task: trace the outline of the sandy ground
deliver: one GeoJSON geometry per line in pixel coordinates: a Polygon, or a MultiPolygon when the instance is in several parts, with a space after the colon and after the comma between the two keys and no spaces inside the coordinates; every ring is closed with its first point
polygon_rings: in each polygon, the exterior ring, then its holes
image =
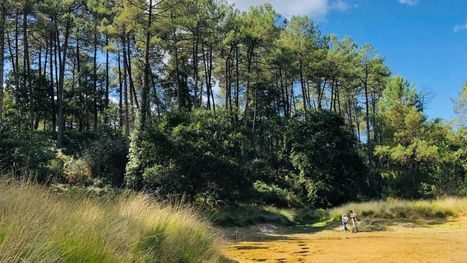
{"type": "Polygon", "coordinates": [[[282,232],[274,226],[264,226],[253,228],[237,229],[231,232],[232,239],[249,240],[242,242],[233,242],[227,245],[224,250],[227,257],[239,262],[371,262],[467,262],[467,217],[441,223],[418,224],[408,223],[394,223],[383,231],[352,233],[345,239],[344,234],[335,227],[330,229],[318,231],[314,230],[290,231],[299,233],[290,233],[274,234],[274,232],[282,232]]]}

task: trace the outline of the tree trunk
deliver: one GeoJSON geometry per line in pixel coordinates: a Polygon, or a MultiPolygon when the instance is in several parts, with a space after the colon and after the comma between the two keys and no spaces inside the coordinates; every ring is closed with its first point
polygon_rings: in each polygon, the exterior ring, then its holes
{"type": "Polygon", "coordinates": [[[307,99],[305,83],[303,75],[303,61],[301,57],[300,57],[299,61],[300,67],[300,78],[302,94],[303,106],[304,113],[305,112],[307,111],[307,99]]]}
{"type": "Polygon", "coordinates": [[[5,32],[6,10],[4,1],[3,0],[0,4],[0,131],[2,130],[3,124],[3,100],[4,100],[3,96],[4,90],[3,91],[4,83],[3,81],[4,77],[4,52],[5,42],[4,40],[5,32]]]}
{"type": "Polygon", "coordinates": [[[54,84],[54,80],[53,53],[55,43],[53,34],[54,35],[51,31],[50,42],[50,47],[49,45],[50,50],[49,54],[50,60],[49,66],[50,82],[49,92],[50,102],[51,117],[52,125],[52,132],[55,133],[56,131],[56,123],[57,121],[56,116],[55,97],[54,84]]]}
{"type": "Polygon", "coordinates": [[[97,40],[98,35],[97,30],[97,24],[96,22],[94,29],[94,45],[93,66],[93,114],[94,120],[93,125],[94,123],[93,129],[95,132],[97,131],[98,123],[97,100],[98,99],[97,86],[97,78],[98,80],[97,71],[97,40]]]}
{"type": "Polygon", "coordinates": [[[123,87],[122,82],[121,63],[120,51],[118,51],[117,55],[118,71],[119,97],[119,125],[120,129],[123,129],[123,87]]]}
{"type": "Polygon", "coordinates": [[[246,119],[248,114],[249,106],[250,87],[250,83],[251,75],[250,77],[251,71],[251,66],[253,54],[254,53],[255,43],[254,43],[248,48],[247,57],[247,73],[248,73],[246,85],[245,104],[244,114],[244,118],[246,119]]]}
{"type": "Polygon", "coordinates": [[[150,104],[149,106],[148,96],[150,88],[150,79],[151,73],[150,62],[150,58],[149,54],[150,50],[151,28],[152,22],[152,14],[153,4],[152,6],[153,1],[149,0],[149,5],[148,22],[146,30],[145,56],[144,84],[142,93],[141,120],[140,126],[141,130],[144,130],[146,122],[146,117],[150,110],[150,104]]]}
{"type": "MultiPolygon", "coordinates": [[[[109,78],[109,52],[107,48],[106,51],[106,65],[105,69],[106,73],[105,84],[105,110],[107,110],[109,107],[109,87],[110,83],[109,78]]],[[[106,46],[110,45],[109,44],[109,39],[107,33],[106,35],[105,42],[106,46]]],[[[106,111],[105,115],[105,123],[108,124],[108,115],[106,111]]]]}
{"type": "MultiPolygon", "coordinates": [[[[137,109],[138,107],[139,109],[139,103],[137,98],[136,91],[134,84],[132,72],[132,68],[131,55],[132,57],[131,50],[130,40],[131,42],[130,35],[128,34],[126,35],[127,39],[126,44],[127,42],[127,54],[128,58],[127,63],[127,71],[129,80],[130,88],[130,95],[133,99],[137,109]]],[[[132,111],[132,112],[134,116],[133,108],[132,111]]]]}
{"type": "Polygon", "coordinates": [[[28,19],[27,21],[28,13],[28,7],[26,2],[25,4],[23,14],[23,46],[24,50],[23,59],[23,86],[28,89],[29,95],[29,127],[30,131],[34,131],[34,113],[33,109],[34,101],[33,92],[31,84],[30,63],[29,54],[28,31],[28,19]]]}
{"type": "Polygon", "coordinates": [[[239,108],[239,100],[240,88],[239,71],[239,54],[238,50],[239,48],[237,43],[236,45],[236,61],[235,65],[236,69],[235,68],[236,72],[236,105],[237,111],[239,108]]]}
{"type": "MultiPolygon", "coordinates": [[[[67,19],[65,30],[64,38],[63,57],[60,67],[60,71],[59,84],[57,95],[58,101],[58,130],[57,145],[60,149],[63,145],[64,131],[64,123],[63,102],[64,80],[65,70],[67,55],[69,35],[70,24],[70,20],[67,19]]],[[[56,40],[59,42],[59,39],[56,40]]],[[[58,32],[58,27],[57,30],[58,32]]],[[[59,52],[60,53],[60,49],[59,52]]]]}
{"type": "Polygon", "coordinates": [[[193,47],[193,69],[194,89],[194,105],[193,105],[195,109],[199,107],[198,97],[199,89],[198,83],[199,81],[199,65],[198,61],[199,57],[198,51],[199,53],[199,32],[197,27],[196,32],[195,41],[193,47]]]}
{"type": "Polygon", "coordinates": [[[85,99],[83,95],[81,79],[81,58],[79,37],[79,26],[77,26],[76,33],[76,54],[77,76],[77,89],[79,93],[80,108],[80,112],[77,113],[78,120],[79,124],[78,123],[78,128],[80,132],[83,132],[85,123],[84,125],[86,115],[82,113],[85,113],[86,109],[85,99]],[[84,110],[83,108],[83,104],[85,108],[84,110]]]}
{"type": "MultiPolygon", "coordinates": [[[[15,57],[16,71],[18,74],[19,68],[19,38],[18,40],[19,34],[19,19],[20,15],[18,11],[17,10],[15,17],[15,57]]],[[[16,84],[19,85],[18,79],[17,81],[16,79],[16,84]]],[[[18,78],[18,76],[15,77],[18,78]]]]}
{"type": "Polygon", "coordinates": [[[125,114],[125,136],[127,145],[129,145],[129,132],[130,134],[129,125],[129,113],[128,96],[128,92],[127,71],[127,64],[128,66],[127,60],[127,56],[125,44],[125,38],[123,35],[122,40],[124,64],[124,72],[123,76],[124,84],[124,94],[125,114]]]}
{"type": "Polygon", "coordinates": [[[367,145],[368,159],[370,163],[370,167],[371,166],[372,158],[372,140],[370,130],[370,125],[369,106],[370,102],[369,102],[368,81],[368,69],[366,65],[365,70],[365,75],[363,83],[364,87],[365,97],[365,109],[366,123],[367,145]]]}
{"type": "Polygon", "coordinates": [[[202,50],[203,54],[203,62],[205,74],[206,89],[207,97],[207,107],[209,110],[211,109],[210,96],[209,82],[210,82],[209,78],[207,57],[205,49],[203,44],[202,50]]]}
{"type": "Polygon", "coordinates": [[[212,42],[209,46],[209,61],[208,76],[209,84],[208,82],[209,89],[211,93],[212,106],[214,113],[216,110],[216,108],[214,96],[212,85],[212,79],[213,61],[213,49],[212,42]]]}

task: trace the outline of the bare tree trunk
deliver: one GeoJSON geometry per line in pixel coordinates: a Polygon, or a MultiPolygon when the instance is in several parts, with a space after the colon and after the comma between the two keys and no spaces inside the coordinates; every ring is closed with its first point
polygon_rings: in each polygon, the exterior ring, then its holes
{"type": "Polygon", "coordinates": [[[123,76],[124,84],[124,94],[125,114],[125,136],[127,144],[128,146],[129,144],[129,132],[130,134],[129,125],[129,113],[128,96],[128,92],[127,71],[127,64],[128,66],[127,60],[127,56],[125,44],[125,38],[123,35],[122,40],[123,53],[124,63],[124,72],[123,76]]]}
{"type": "Polygon", "coordinates": [[[118,70],[118,74],[119,92],[119,126],[121,130],[123,127],[123,88],[122,81],[121,64],[120,51],[118,51],[117,56],[118,70]]]}
{"type": "Polygon", "coordinates": [[[38,53],[38,76],[41,77],[42,75],[42,45],[39,45],[38,50],[39,48],[38,53]]]}
{"type": "Polygon", "coordinates": [[[6,10],[4,1],[3,0],[0,4],[0,132],[3,126],[3,100],[4,100],[3,96],[4,90],[3,91],[4,83],[4,51],[5,43],[4,39],[5,35],[6,10]]]}
{"type": "Polygon", "coordinates": [[[366,65],[365,70],[365,75],[363,83],[364,87],[365,97],[365,108],[366,124],[367,144],[368,158],[371,165],[372,159],[372,141],[370,129],[369,102],[368,80],[368,69],[366,65]]]}
{"type": "MultiPolygon", "coordinates": [[[[109,78],[109,52],[106,48],[106,70],[105,89],[105,109],[108,109],[109,105],[109,87],[110,83],[109,78]]],[[[109,45],[109,41],[107,33],[106,35],[106,39],[105,43],[107,47],[109,45]]]]}
{"type": "MultiPolygon", "coordinates": [[[[77,26],[76,33],[76,54],[77,74],[77,87],[79,91],[79,100],[81,104],[81,108],[84,104],[84,112],[85,114],[86,110],[87,107],[85,103],[85,99],[83,95],[83,93],[81,89],[82,84],[81,81],[81,59],[80,46],[79,37],[80,39],[79,32],[79,26],[77,26]]],[[[85,124],[84,124],[86,116],[81,110],[80,111],[77,115],[79,124],[78,128],[81,133],[84,129],[85,124]]]]}
{"type": "Polygon", "coordinates": [[[305,112],[307,111],[307,99],[305,83],[303,75],[303,61],[301,57],[300,57],[299,61],[300,67],[300,78],[302,94],[303,106],[304,113],[305,112]]]}
{"type": "Polygon", "coordinates": [[[28,13],[28,7],[26,2],[24,7],[23,14],[23,46],[24,50],[23,59],[23,86],[28,89],[29,95],[29,127],[30,131],[34,131],[34,113],[33,108],[34,102],[33,91],[31,85],[31,78],[29,53],[28,32],[28,19],[27,21],[28,13]]]}
{"type": "MultiPolygon", "coordinates": [[[[63,145],[64,131],[64,123],[63,102],[64,80],[65,70],[67,55],[69,35],[70,24],[71,24],[69,19],[67,19],[65,29],[64,40],[63,55],[63,59],[61,60],[60,71],[59,85],[57,94],[58,100],[58,130],[57,145],[60,149],[63,145]]],[[[57,39],[58,44],[60,39],[57,39]]],[[[59,48],[59,52],[61,54],[60,49],[59,48]]],[[[57,30],[58,32],[58,27],[57,30]]]]}
{"type": "Polygon", "coordinates": [[[49,49],[48,47],[49,43],[48,40],[48,36],[46,36],[45,39],[45,50],[44,63],[43,70],[44,68],[42,75],[45,77],[43,78],[47,78],[47,72],[48,56],[49,49]]]}
{"type": "Polygon", "coordinates": [[[150,48],[151,30],[152,20],[153,0],[149,0],[149,5],[148,22],[146,30],[145,56],[144,84],[142,93],[141,120],[140,126],[141,130],[144,130],[146,122],[146,117],[150,110],[150,104],[148,98],[150,87],[150,78],[151,74],[150,61],[150,55],[149,57],[150,48]]]}
{"type": "Polygon", "coordinates": [[[321,88],[321,82],[318,82],[317,87],[317,96],[318,96],[317,100],[317,104],[318,110],[322,110],[322,105],[323,95],[327,80],[325,78],[321,88]]]}
{"type": "Polygon", "coordinates": [[[198,97],[199,89],[198,83],[199,81],[199,61],[198,63],[199,55],[199,31],[197,27],[196,32],[195,41],[193,47],[193,69],[194,89],[194,105],[193,105],[195,109],[199,107],[198,97]]]}
{"type": "MultiPolygon", "coordinates": [[[[16,71],[18,74],[19,68],[19,38],[18,40],[19,34],[19,19],[20,15],[18,11],[17,10],[15,17],[15,57],[16,71]]],[[[19,85],[18,80],[16,80],[16,84],[19,85]]],[[[18,77],[17,75],[16,78],[18,77]]]]}
{"type": "Polygon", "coordinates": [[[213,90],[212,85],[212,79],[213,61],[213,49],[212,42],[209,46],[209,61],[208,76],[209,84],[208,82],[209,89],[211,93],[212,107],[214,112],[216,111],[216,107],[213,90]]]}
{"type": "Polygon", "coordinates": [[[207,108],[210,109],[211,109],[210,97],[210,93],[209,82],[210,82],[209,78],[207,57],[205,49],[203,44],[202,50],[203,54],[203,62],[205,74],[206,89],[207,97],[207,108]]]}
{"type": "MultiPolygon", "coordinates": [[[[108,115],[107,111],[109,107],[109,88],[110,84],[109,75],[109,52],[107,48],[106,50],[106,63],[105,70],[106,74],[105,79],[105,96],[104,107],[106,111],[104,114],[105,123],[107,126],[108,122],[108,115]]],[[[105,37],[105,43],[107,47],[109,44],[109,39],[107,33],[105,37]]]]}
{"type": "Polygon", "coordinates": [[[97,101],[98,97],[97,88],[97,78],[98,80],[97,71],[97,39],[98,35],[97,30],[97,23],[95,23],[94,32],[94,45],[93,66],[93,114],[94,120],[93,125],[94,123],[93,130],[97,132],[98,122],[97,101]]]}
{"type": "MultiPolygon", "coordinates": [[[[131,48],[130,41],[131,41],[130,36],[128,33],[126,36],[127,38],[127,42],[126,40],[127,46],[127,57],[128,55],[127,64],[127,71],[129,80],[130,88],[130,95],[133,99],[137,108],[139,108],[139,103],[137,98],[136,91],[134,84],[132,72],[132,68],[131,57],[132,56],[131,52],[131,48]]],[[[134,109],[132,109],[132,113],[134,117],[134,109]]]]}
{"type": "Polygon", "coordinates": [[[245,104],[244,114],[244,118],[246,119],[249,110],[249,106],[250,86],[250,82],[251,66],[253,54],[254,52],[255,45],[254,43],[248,48],[247,57],[247,73],[248,73],[246,85],[245,104]]]}
{"type": "Polygon", "coordinates": [[[237,111],[239,108],[239,100],[240,88],[239,71],[239,54],[238,50],[239,48],[237,43],[236,45],[235,51],[236,53],[236,61],[235,65],[236,69],[235,68],[236,72],[236,105],[237,111]]]}
{"type": "Polygon", "coordinates": [[[50,105],[52,125],[52,132],[55,133],[56,129],[56,121],[57,123],[56,114],[55,100],[54,81],[54,77],[53,56],[53,52],[55,43],[53,34],[51,31],[50,42],[50,47],[49,45],[50,50],[49,54],[50,58],[49,68],[50,80],[49,94],[50,100],[50,105]]]}

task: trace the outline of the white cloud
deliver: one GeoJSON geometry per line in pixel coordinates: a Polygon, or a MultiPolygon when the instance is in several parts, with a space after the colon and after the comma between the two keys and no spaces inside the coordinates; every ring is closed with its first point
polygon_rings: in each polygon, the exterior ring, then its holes
{"type": "Polygon", "coordinates": [[[454,26],[453,31],[456,32],[466,31],[467,29],[467,22],[463,23],[465,24],[461,24],[454,26]]]}
{"type": "Polygon", "coordinates": [[[348,3],[342,0],[338,0],[332,3],[331,4],[331,8],[334,9],[341,11],[346,11],[349,7],[348,3]]]}
{"type": "Polygon", "coordinates": [[[418,0],[399,0],[399,3],[402,4],[408,5],[411,6],[416,6],[418,4],[418,0]]]}
{"type": "Polygon", "coordinates": [[[282,15],[289,17],[293,15],[308,15],[311,17],[318,19],[323,18],[332,10],[344,11],[350,8],[345,0],[227,0],[228,2],[233,4],[241,10],[248,10],[252,6],[263,5],[261,4],[270,3],[274,7],[276,11],[282,15]]]}

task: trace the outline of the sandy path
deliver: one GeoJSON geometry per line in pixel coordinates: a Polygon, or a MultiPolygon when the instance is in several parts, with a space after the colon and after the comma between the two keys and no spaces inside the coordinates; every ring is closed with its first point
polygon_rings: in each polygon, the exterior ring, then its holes
{"type": "Polygon", "coordinates": [[[393,226],[384,231],[358,233],[350,235],[348,239],[344,239],[343,233],[335,230],[329,230],[313,233],[292,234],[268,237],[272,240],[262,241],[253,241],[233,243],[225,247],[225,253],[228,257],[241,262],[342,262],[346,261],[355,262],[467,262],[467,218],[442,224],[419,226],[393,226]]]}

